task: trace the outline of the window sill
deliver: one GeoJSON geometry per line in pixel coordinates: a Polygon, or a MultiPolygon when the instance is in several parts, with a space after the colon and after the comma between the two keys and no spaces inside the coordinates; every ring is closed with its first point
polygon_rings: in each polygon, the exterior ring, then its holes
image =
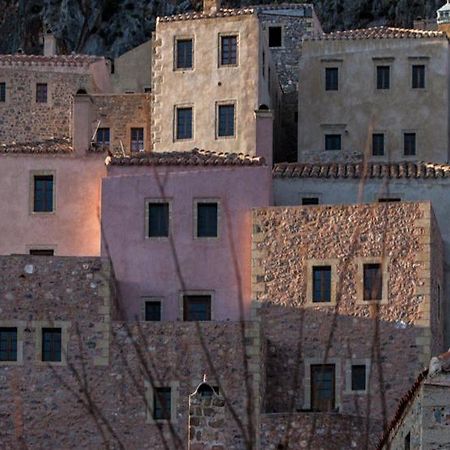
{"type": "Polygon", "coordinates": [[[32,211],[29,213],[33,216],[52,216],[56,214],[56,211],[37,211],[32,211]]]}

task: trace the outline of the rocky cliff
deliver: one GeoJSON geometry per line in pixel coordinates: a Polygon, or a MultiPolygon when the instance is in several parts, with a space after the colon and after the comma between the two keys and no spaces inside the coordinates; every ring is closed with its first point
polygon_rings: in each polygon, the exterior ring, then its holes
{"type": "MultiPolygon", "coordinates": [[[[69,52],[73,51],[94,54],[104,54],[112,57],[116,56],[148,39],[154,27],[156,16],[202,8],[200,0],[0,0],[0,34],[3,38],[0,42],[0,53],[12,53],[20,48],[29,53],[40,52],[42,46],[40,36],[43,29],[50,28],[57,37],[59,47],[62,51],[69,52]]],[[[313,0],[325,31],[385,24],[410,27],[414,18],[421,17],[434,17],[437,10],[446,0],[313,0]]],[[[224,0],[223,6],[237,6],[255,3],[250,0],[224,0]]]]}

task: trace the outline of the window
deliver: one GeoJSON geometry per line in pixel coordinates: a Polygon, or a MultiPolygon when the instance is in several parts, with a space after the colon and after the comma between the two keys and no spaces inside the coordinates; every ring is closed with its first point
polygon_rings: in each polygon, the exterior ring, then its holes
{"type": "Polygon", "coordinates": [[[33,212],[53,212],[53,194],[54,184],[53,175],[34,175],[34,191],[33,212]]]}
{"type": "Polygon", "coordinates": [[[154,387],[153,404],[153,420],[171,420],[171,387],[154,387]]]}
{"type": "Polygon", "coordinates": [[[338,68],[336,67],[325,68],[325,89],[328,91],[337,91],[338,89],[338,68]]]}
{"type": "Polygon", "coordinates": [[[218,237],[218,202],[197,202],[197,218],[196,237],[201,238],[213,238],[218,237]]]}
{"type": "Polygon", "coordinates": [[[6,83],[4,82],[0,82],[0,102],[6,102],[6,83]]]}
{"type": "Polygon", "coordinates": [[[376,70],[377,80],[377,89],[381,90],[384,89],[390,89],[390,66],[386,66],[385,65],[381,66],[377,66],[376,70]]]}
{"type": "Polygon", "coordinates": [[[372,134],[372,155],[375,156],[383,156],[384,154],[384,134],[382,133],[376,133],[372,134]]]}
{"type": "Polygon", "coordinates": [[[412,68],[412,88],[415,89],[424,89],[425,87],[425,65],[413,65],[412,68]]]}
{"type": "Polygon", "coordinates": [[[137,152],[144,151],[144,129],[142,128],[131,128],[131,151],[133,152],[137,152]]]}
{"type": "Polygon", "coordinates": [[[225,137],[234,136],[235,132],[235,107],[233,103],[229,105],[218,105],[218,137],[225,137]]]}
{"type": "Polygon", "coordinates": [[[311,365],[311,409],[314,411],[329,411],[335,408],[335,364],[329,364],[327,365],[311,365]]]}
{"type": "Polygon", "coordinates": [[[98,128],[97,130],[96,137],[96,141],[99,146],[105,147],[109,147],[110,145],[110,128],[106,128],[104,127],[102,128],[98,128]]]}
{"type": "Polygon", "coordinates": [[[39,103],[47,103],[48,90],[47,83],[37,83],[36,86],[36,102],[39,103]]]}
{"type": "Polygon", "coordinates": [[[312,299],[313,303],[327,302],[331,302],[331,266],[314,266],[312,271],[313,275],[313,297],[312,299]]]}
{"type": "Polygon", "coordinates": [[[366,366],[364,365],[352,365],[351,368],[351,390],[354,391],[365,391],[366,389],[366,366]]]}
{"type": "Polygon", "coordinates": [[[378,300],[382,300],[382,269],[381,264],[375,263],[363,264],[363,291],[364,289],[363,298],[365,301],[378,300]]]}
{"type": "Polygon", "coordinates": [[[148,202],[148,231],[147,236],[151,238],[165,237],[169,236],[169,202],[148,202]]]}
{"type": "Polygon", "coordinates": [[[282,27],[280,26],[272,26],[270,27],[269,28],[269,47],[281,47],[282,45],[282,27]]]}
{"type": "Polygon", "coordinates": [[[411,448],[411,435],[409,431],[408,433],[404,439],[404,450],[410,450],[411,448]]]}
{"type": "Polygon", "coordinates": [[[404,133],[404,155],[407,156],[412,156],[416,155],[416,134],[414,133],[404,133]]]}
{"type": "Polygon", "coordinates": [[[211,295],[183,295],[183,321],[207,321],[211,320],[211,295]]]}
{"type": "Polygon", "coordinates": [[[302,205],[318,205],[319,203],[319,198],[317,197],[303,197],[302,200],[302,205]]]}
{"type": "Polygon", "coordinates": [[[51,362],[58,362],[62,361],[61,353],[62,345],[62,332],[61,328],[42,328],[42,361],[51,362]]]}
{"type": "Polygon", "coordinates": [[[231,65],[237,65],[237,38],[236,34],[231,36],[220,36],[220,66],[231,65]]]}
{"type": "Polygon", "coordinates": [[[262,75],[264,79],[265,76],[265,53],[266,52],[262,51],[262,75]]]}
{"type": "Polygon", "coordinates": [[[397,197],[379,197],[378,200],[379,203],[399,202],[401,201],[401,198],[397,197]]]}
{"type": "Polygon", "coordinates": [[[54,256],[54,250],[52,249],[30,249],[29,252],[30,255],[39,256],[54,256]]]}
{"type": "Polygon", "coordinates": [[[176,108],[176,139],[192,139],[192,107],[184,107],[182,108],[176,108]]]}
{"type": "Polygon", "coordinates": [[[193,43],[192,39],[176,39],[176,69],[189,69],[193,67],[193,60],[192,56],[193,52],[193,43]]]}
{"type": "Polygon", "coordinates": [[[341,135],[339,134],[326,134],[325,137],[325,151],[341,150],[341,135]]]}
{"type": "Polygon", "coordinates": [[[157,300],[152,300],[148,301],[145,301],[145,321],[161,321],[161,302],[157,300]]]}
{"type": "Polygon", "coordinates": [[[17,328],[13,327],[2,327],[0,330],[0,362],[13,361],[17,361],[17,328]]]}

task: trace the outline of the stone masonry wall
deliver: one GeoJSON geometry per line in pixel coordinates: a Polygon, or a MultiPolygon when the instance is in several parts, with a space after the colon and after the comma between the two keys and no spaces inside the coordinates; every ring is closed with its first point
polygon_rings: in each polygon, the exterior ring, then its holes
{"type": "MultiPolygon", "coordinates": [[[[265,408],[267,412],[307,411],[310,407],[310,364],[335,363],[336,377],[336,406],[339,413],[364,416],[369,407],[371,419],[382,419],[385,404],[388,418],[394,413],[397,403],[419,372],[429,361],[432,334],[439,333],[430,323],[430,289],[424,289],[432,283],[430,271],[430,233],[431,207],[429,203],[397,203],[342,206],[267,208],[254,210],[253,259],[253,298],[260,303],[259,314],[268,344],[265,408]],[[334,267],[332,279],[336,296],[336,304],[319,304],[306,301],[312,284],[307,278],[308,266],[326,261],[334,267]],[[368,304],[361,299],[362,265],[366,261],[382,262],[387,291],[381,304],[368,304]],[[351,391],[351,364],[365,364],[368,375],[366,392],[351,391]]],[[[436,257],[436,265],[441,267],[443,261],[436,257]]]]}

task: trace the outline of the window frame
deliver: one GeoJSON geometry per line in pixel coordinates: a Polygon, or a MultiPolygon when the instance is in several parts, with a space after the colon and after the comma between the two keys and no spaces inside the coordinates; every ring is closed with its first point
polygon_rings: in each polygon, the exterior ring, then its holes
{"type": "Polygon", "coordinates": [[[402,131],[403,143],[403,157],[409,158],[413,158],[417,157],[417,153],[418,143],[417,144],[418,139],[417,132],[414,130],[404,130],[402,131]],[[414,153],[410,154],[406,154],[406,136],[411,136],[413,135],[414,137],[414,153]]]}
{"type": "Polygon", "coordinates": [[[184,322],[211,322],[215,320],[215,304],[214,300],[215,296],[215,292],[210,290],[189,290],[185,291],[180,291],[180,298],[179,302],[180,308],[180,320],[184,322]],[[185,297],[190,297],[188,296],[195,297],[208,296],[210,299],[210,309],[209,307],[210,319],[208,320],[201,320],[197,321],[185,319],[186,315],[185,304],[185,297]]]}
{"type": "Polygon", "coordinates": [[[0,82],[0,105],[5,105],[7,102],[7,82],[2,80],[0,82]]]}
{"type": "Polygon", "coordinates": [[[161,297],[149,296],[145,296],[141,298],[141,320],[147,322],[161,322],[163,319],[163,298],[161,297]],[[146,307],[148,302],[155,303],[159,303],[159,310],[160,316],[159,320],[148,320],[146,315],[147,311],[146,307]]]}
{"type": "Polygon", "coordinates": [[[418,62],[413,62],[411,65],[411,89],[416,90],[414,91],[421,90],[426,90],[426,86],[427,82],[426,83],[427,75],[427,66],[424,62],[420,62],[416,61],[418,62]],[[420,68],[419,67],[423,69],[423,77],[421,80],[420,75],[416,80],[414,74],[415,76],[414,69],[420,68]],[[415,81],[417,82],[421,81],[424,85],[415,85],[415,81]]]}
{"type": "Polygon", "coordinates": [[[173,51],[174,57],[174,71],[190,71],[194,70],[194,64],[195,66],[194,57],[195,52],[194,49],[195,41],[194,36],[190,35],[178,35],[174,37],[174,47],[173,51]],[[191,66],[178,66],[179,49],[178,46],[179,42],[185,42],[187,41],[191,41],[191,66]]]}
{"type": "MultiPolygon", "coordinates": [[[[146,134],[145,126],[139,125],[132,125],[130,126],[129,127],[129,148],[130,154],[140,153],[145,152],[146,134]],[[133,150],[133,133],[134,130],[142,130],[142,149],[133,150]]],[[[141,142],[139,139],[138,141],[134,141],[139,143],[141,142]]]]}
{"type": "Polygon", "coordinates": [[[57,185],[56,172],[52,170],[44,170],[40,171],[32,170],[30,173],[30,194],[29,209],[31,215],[51,215],[56,213],[57,206],[56,201],[56,191],[57,185]],[[52,210],[46,211],[35,211],[35,181],[36,177],[49,177],[51,176],[53,177],[52,182],[52,210]]]}
{"type": "Polygon", "coordinates": [[[18,330],[17,326],[13,327],[4,327],[0,326],[0,362],[6,363],[13,362],[17,362],[18,356],[18,330]],[[4,350],[6,358],[14,358],[12,359],[1,359],[2,347],[2,341],[3,343],[2,337],[6,338],[5,339],[6,345],[4,350]],[[5,332],[6,337],[1,335],[5,332]]]}
{"type": "Polygon", "coordinates": [[[170,422],[175,424],[177,420],[178,405],[179,387],[179,381],[157,382],[152,383],[150,380],[144,380],[145,404],[146,422],[149,424],[161,424],[170,422]],[[169,420],[165,419],[154,419],[153,411],[154,405],[154,388],[162,388],[164,387],[171,387],[171,412],[169,420]]]}
{"type": "Polygon", "coordinates": [[[345,367],[345,388],[344,393],[348,395],[365,395],[369,393],[369,386],[371,366],[371,358],[356,358],[354,359],[347,359],[345,367]],[[365,390],[353,390],[352,379],[352,372],[353,366],[365,366],[365,390]]]}
{"type": "Polygon", "coordinates": [[[388,304],[389,292],[389,273],[390,257],[361,257],[356,259],[357,267],[357,277],[356,286],[357,296],[356,303],[359,305],[365,305],[367,306],[375,304],[382,305],[388,304]],[[382,277],[381,287],[382,291],[381,299],[377,300],[364,300],[364,264],[380,264],[382,277]]]}
{"type": "Polygon", "coordinates": [[[32,326],[35,330],[35,352],[36,364],[40,365],[65,366],[67,365],[69,334],[69,330],[72,322],[66,321],[51,321],[33,321],[32,326]],[[49,328],[61,328],[61,361],[45,361],[42,359],[43,341],[43,330],[49,328]]]}
{"type": "MultiPolygon", "coordinates": [[[[111,148],[111,129],[108,125],[108,127],[98,127],[96,133],[96,144],[97,146],[102,148],[109,149],[111,148]],[[104,144],[103,141],[101,142],[100,143],[98,139],[99,135],[99,131],[102,130],[102,135],[107,129],[109,138],[107,144],[104,144]]],[[[131,136],[131,132],[130,130],[130,134],[131,136]]],[[[130,144],[131,146],[131,141],[130,144]]]]}
{"type": "Polygon", "coordinates": [[[56,249],[47,247],[43,248],[35,247],[31,247],[28,252],[30,256],[44,256],[48,257],[51,256],[55,256],[55,250],[56,249]]]}
{"type": "Polygon", "coordinates": [[[174,142],[185,141],[192,141],[194,138],[194,129],[195,131],[194,122],[194,106],[191,104],[182,104],[178,105],[174,105],[173,132],[173,138],[174,142]],[[178,137],[178,111],[182,110],[191,110],[191,130],[190,137],[178,137]]]}
{"type": "Polygon", "coordinates": [[[218,33],[218,67],[223,68],[238,67],[239,65],[240,52],[239,49],[240,43],[239,32],[234,32],[230,31],[225,33],[218,33]],[[235,62],[227,63],[223,63],[223,50],[222,46],[223,42],[223,39],[229,38],[233,38],[234,37],[236,41],[235,62]]]}
{"type": "Polygon", "coordinates": [[[384,62],[377,62],[375,68],[375,87],[376,91],[380,92],[385,92],[391,90],[392,86],[392,65],[384,62]],[[387,69],[388,76],[387,81],[387,85],[385,84],[386,80],[384,78],[380,78],[381,73],[381,69],[387,69]]]}
{"type": "Polygon", "coordinates": [[[338,277],[337,269],[339,264],[339,258],[318,259],[314,258],[306,261],[306,298],[305,307],[334,307],[336,304],[336,289],[338,277]],[[314,295],[314,283],[313,276],[315,267],[323,267],[325,266],[329,266],[331,270],[330,279],[331,286],[330,287],[330,302],[318,302],[313,301],[314,295]]]}
{"type": "MultiPolygon", "coordinates": [[[[336,403],[337,391],[338,387],[336,381],[337,377],[336,376],[336,365],[332,363],[326,362],[327,363],[315,364],[310,364],[310,390],[311,392],[310,396],[311,400],[311,405],[310,407],[312,411],[317,412],[331,412],[336,410],[336,406],[337,402],[336,403]],[[314,409],[314,383],[313,374],[317,368],[327,368],[328,369],[332,368],[333,372],[332,371],[333,376],[332,389],[332,407],[329,409],[314,409]]],[[[320,373],[320,369],[318,370],[320,373]]]]}
{"type": "Polygon", "coordinates": [[[43,81],[39,81],[35,83],[35,88],[34,97],[35,103],[40,105],[44,105],[49,103],[49,87],[48,82],[43,81]],[[39,88],[44,87],[45,85],[45,101],[42,100],[40,96],[41,94],[39,88]]]}
{"type": "Polygon", "coordinates": [[[205,241],[212,240],[216,240],[220,239],[221,235],[220,229],[221,227],[221,208],[220,199],[216,198],[194,198],[193,203],[193,235],[195,240],[205,241]],[[199,210],[198,205],[205,204],[209,204],[212,203],[217,203],[217,236],[198,236],[198,212],[199,210]]]}
{"type": "Polygon", "coordinates": [[[382,131],[375,131],[372,133],[371,152],[371,156],[374,157],[385,157],[386,155],[386,133],[382,131]],[[375,153],[375,136],[382,136],[383,149],[382,153],[375,153]]]}
{"type": "Polygon", "coordinates": [[[237,104],[236,100],[231,100],[225,101],[216,102],[216,140],[229,139],[235,139],[237,136],[237,128],[236,130],[237,122],[237,104]],[[233,134],[225,135],[220,135],[220,112],[222,107],[230,107],[233,106],[233,134]]]}
{"type": "Polygon", "coordinates": [[[327,66],[324,68],[325,72],[324,76],[325,78],[325,91],[328,92],[335,92],[339,91],[339,66],[327,66]],[[328,76],[329,71],[333,71],[333,73],[336,73],[336,79],[332,78],[331,80],[328,76]],[[332,80],[333,82],[332,84],[331,82],[332,80]],[[330,80],[330,84],[329,83],[330,80]]]}
{"type": "Polygon", "coordinates": [[[0,320],[0,328],[14,328],[17,330],[16,339],[17,346],[16,351],[16,360],[10,361],[4,361],[0,360],[0,366],[14,366],[23,365],[23,358],[24,336],[24,331],[27,325],[25,321],[15,320],[0,320]]]}
{"type": "Polygon", "coordinates": [[[324,135],[324,151],[328,152],[335,151],[342,151],[342,133],[330,132],[326,132],[324,135]],[[339,148],[327,148],[327,145],[328,139],[334,139],[336,138],[339,137],[339,148]]]}
{"type": "Polygon", "coordinates": [[[172,216],[172,198],[145,198],[145,206],[144,229],[144,238],[147,240],[168,240],[171,234],[172,216]],[[149,216],[150,210],[150,204],[168,204],[168,231],[167,236],[149,236],[150,230],[150,220],[149,216]]]}

